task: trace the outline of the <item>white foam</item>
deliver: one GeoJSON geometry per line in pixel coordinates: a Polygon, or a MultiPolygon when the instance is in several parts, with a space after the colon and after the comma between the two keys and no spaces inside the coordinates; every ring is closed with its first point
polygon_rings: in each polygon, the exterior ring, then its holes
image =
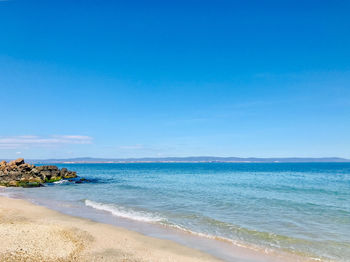
{"type": "MultiPolygon", "coordinates": [[[[168,227],[177,229],[192,235],[195,235],[201,237],[215,240],[220,241],[227,242],[239,247],[249,249],[258,252],[263,252],[267,254],[274,254],[272,253],[278,254],[278,246],[276,249],[265,247],[259,246],[252,244],[246,243],[242,241],[239,241],[231,239],[224,237],[212,235],[210,234],[202,233],[190,230],[181,226],[175,224],[163,223],[162,224],[162,225],[168,227]]],[[[314,257],[309,257],[310,261],[323,261],[322,259],[314,257]]],[[[332,262],[332,259],[328,261],[332,262]]],[[[295,252],[290,252],[293,253],[295,252]]]]}
{"type": "Polygon", "coordinates": [[[166,224],[165,222],[164,226],[166,226],[180,230],[192,235],[194,235],[205,238],[221,241],[228,242],[236,246],[252,249],[256,251],[260,250],[260,248],[250,245],[245,244],[242,242],[231,239],[225,237],[217,236],[209,234],[193,231],[178,225],[172,224],[166,224]]]}
{"type": "Polygon", "coordinates": [[[64,179],[60,180],[52,183],[57,184],[61,184],[69,182],[68,180],[62,180],[64,179]]]}
{"type": "Polygon", "coordinates": [[[86,201],[85,199],[85,205],[93,208],[99,210],[108,212],[115,216],[128,219],[145,222],[152,223],[163,221],[165,220],[165,219],[158,216],[157,215],[142,211],[137,211],[129,208],[118,206],[114,204],[106,204],[93,201],[87,199],[86,201]]]}

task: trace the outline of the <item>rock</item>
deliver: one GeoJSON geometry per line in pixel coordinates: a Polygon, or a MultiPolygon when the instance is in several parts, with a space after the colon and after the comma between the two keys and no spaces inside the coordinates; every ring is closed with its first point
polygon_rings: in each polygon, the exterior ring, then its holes
{"type": "Polygon", "coordinates": [[[76,172],[67,170],[66,168],[59,169],[57,166],[49,165],[51,166],[36,166],[29,164],[25,163],[23,158],[19,158],[8,163],[5,161],[0,161],[0,185],[6,186],[21,187],[35,187],[42,186],[42,184],[46,182],[51,183],[60,180],[64,178],[73,178],[77,177],[76,172]]]}
{"type": "Polygon", "coordinates": [[[21,165],[25,163],[23,158],[19,158],[15,160],[9,162],[8,165],[13,166],[17,166],[21,165]]]}
{"type": "Polygon", "coordinates": [[[18,186],[18,182],[13,180],[14,181],[10,181],[8,182],[8,186],[13,187],[17,187],[18,186]]]}
{"type": "Polygon", "coordinates": [[[30,171],[32,168],[30,164],[24,163],[25,164],[21,164],[19,167],[21,170],[30,171]]]}
{"type": "Polygon", "coordinates": [[[55,171],[59,171],[58,167],[56,166],[51,165],[49,166],[42,166],[46,168],[46,170],[55,171]]]}
{"type": "Polygon", "coordinates": [[[23,185],[21,186],[25,188],[36,187],[41,187],[45,186],[41,183],[37,182],[29,182],[23,185]]]}
{"type": "Polygon", "coordinates": [[[77,177],[76,172],[69,171],[63,174],[63,178],[70,179],[68,178],[73,178],[77,177]]]}
{"type": "Polygon", "coordinates": [[[60,175],[63,177],[65,177],[65,176],[68,171],[66,168],[62,168],[60,171],[60,175]]]}

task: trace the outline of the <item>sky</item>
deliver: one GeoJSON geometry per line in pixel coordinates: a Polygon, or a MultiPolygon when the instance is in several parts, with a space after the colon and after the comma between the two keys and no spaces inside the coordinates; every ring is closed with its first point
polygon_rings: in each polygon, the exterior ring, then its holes
{"type": "Polygon", "coordinates": [[[85,157],[125,158],[132,157],[199,156],[276,157],[350,157],[350,1],[295,0],[261,1],[242,0],[192,1],[105,1],[66,1],[0,0],[0,158],[10,159],[20,157],[35,159],[85,157]]]}

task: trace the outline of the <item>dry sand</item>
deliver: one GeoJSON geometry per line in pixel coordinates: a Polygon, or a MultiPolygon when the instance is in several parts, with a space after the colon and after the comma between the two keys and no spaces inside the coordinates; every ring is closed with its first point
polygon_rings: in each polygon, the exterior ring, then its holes
{"type": "Polygon", "coordinates": [[[95,222],[85,219],[68,216],[46,208],[32,204],[24,200],[6,198],[0,196],[0,261],[48,261],[153,261],[184,261],[202,262],[209,261],[220,261],[209,255],[196,250],[183,246],[171,241],[158,239],[142,235],[122,228],[95,222]]]}

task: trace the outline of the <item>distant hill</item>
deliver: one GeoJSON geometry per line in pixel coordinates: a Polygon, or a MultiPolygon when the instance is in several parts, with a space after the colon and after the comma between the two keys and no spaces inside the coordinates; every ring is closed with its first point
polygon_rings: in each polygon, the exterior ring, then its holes
{"type": "Polygon", "coordinates": [[[228,162],[251,163],[269,163],[282,162],[287,163],[310,162],[350,162],[350,159],[347,159],[335,157],[313,158],[302,158],[298,157],[288,158],[256,158],[252,157],[248,158],[232,157],[222,157],[202,156],[197,157],[166,157],[158,158],[154,157],[144,158],[96,158],[84,157],[78,158],[56,159],[47,159],[43,160],[35,159],[27,160],[27,162],[38,163],[132,163],[155,162],[177,162],[181,163],[190,162],[228,162]]]}

